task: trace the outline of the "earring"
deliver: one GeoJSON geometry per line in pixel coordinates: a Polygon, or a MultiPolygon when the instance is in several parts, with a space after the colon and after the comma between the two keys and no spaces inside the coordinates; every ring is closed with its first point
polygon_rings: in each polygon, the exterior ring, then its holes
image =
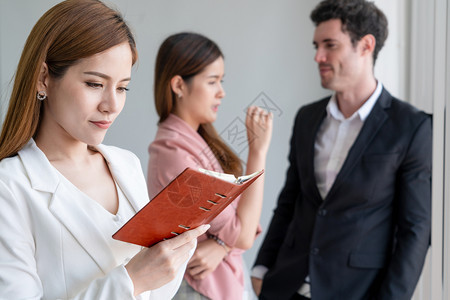
{"type": "Polygon", "coordinates": [[[182,96],[182,94],[180,93],[176,96],[179,98],[183,97],[182,96]]]}
{"type": "Polygon", "coordinates": [[[46,92],[44,91],[38,91],[36,95],[36,98],[41,101],[45,100],[47,97],[46,92]]]}

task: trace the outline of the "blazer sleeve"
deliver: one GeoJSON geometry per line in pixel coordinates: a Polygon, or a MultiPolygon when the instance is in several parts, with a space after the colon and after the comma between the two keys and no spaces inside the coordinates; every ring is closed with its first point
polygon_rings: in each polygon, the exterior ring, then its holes
{"type": "Polygon", "coordinates": [[[10,299],[14,298],[19,299],[27,298],[34,299],[39,299],[43,297],[42,287],[40,279],[37,273],[34,257],[35,250],[32,233],[28,228],[30,228],[29,219],[25,216],[26,208],[16,201],[14,196],[2,181],[0,181],[0,205],[2,209],[0,211],[0,226],[1,230],[0,239],[0,299],[10,299]]]}
{"type": "Polygon", "coordinates": [[[298,130],[301,110],[297,115],[293,131],[290,142],[290,150],[288,158],[289,162],[289,166],[286,175],[285,183],[279,195],[276,207],[268,230],[258,254],[254,266],[262,265],[270,269],[275,262],[280,248],[283,243],[285,236],[294,214],[296,202],[300,196],[300,184],[299,175],[297,167],[297,157],[298,153],[296,141],[296,133],[298,130]]]}
{"type": "MultiPolygon", "coordinates": [[[[36,266],[34,240],[29,220],[31,213],[28,213],[26,206],[17,201],[15,196],[4,183],[0,180],[0,201],[2,209],[0,211],[0,227],[2,231],[0,235],[0,299],[40,299],[45,298],[41,281],[36,266]]],[[[124,267],[120,265],[104,277],[91,282],[86,289],[71,299],[134,299],[133,294],[133,285],[124,267]]]]}
{"type": "Polygon", "coordinates": [[[386,275],[378,294],[377,299],[410,299],[420,276],[430,241],[431,227],[431,172],[432,150],[432,134],[431,117],[427,115],[417,127],[411,141],[398,173],[396,187],[396,231],[394,251],[387,269],[386,275]]]}

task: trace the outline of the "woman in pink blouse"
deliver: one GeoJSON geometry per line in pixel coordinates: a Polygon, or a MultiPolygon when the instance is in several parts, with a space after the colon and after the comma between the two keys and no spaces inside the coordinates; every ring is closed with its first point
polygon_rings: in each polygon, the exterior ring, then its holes
{"type": "MultiPolygon", "coordinates": [[[[224,71],[223,54],[215,43],[202,35],[191,33],[180,33],[168,37],[160,47],[155,68],[155,103],[159,118],[159,128],[155,138],[149,147],[148,186],[151,199],[176,176],[187,167],[200,168],[233,174],[239,176],[243,174],[243,168],[240,160],[218,135],[212,124],[216,120],[218,108],[225,93],[222,86],[224,71]]],[[[262,176],[236,200],[212,221],[210,230],[198,239],[198,247],[187,267],[184,284],[174,299],[247,299],[251,293],[244,288],[244,268],[242,260],[242,253],[251,247],[259,231],[259,220],[262,206],[264,180],[262,176]]],[[[272,115],[257,107],[250,107],[247,112],[246,123],[249,146],[246,175],[264,168],[272,132],[272,115]]]]}

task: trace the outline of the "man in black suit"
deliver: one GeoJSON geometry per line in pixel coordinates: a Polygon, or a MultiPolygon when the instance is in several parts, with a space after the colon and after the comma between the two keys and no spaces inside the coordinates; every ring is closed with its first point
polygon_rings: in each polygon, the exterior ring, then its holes
{"type": "Polygon", "coordinates": [[[364,0],[324,0],[310,14],[316,26],[313,43],[316,49],[315,61],[318,65],[322,86],[334,92],[332,96],[302,107],[296,117],[290,146],[289,163],[285,185],[280,194],[272,220],[256,260],[252,275],[253,286],[260,299],[312,299],[316,300],[337,299],[392,299],[399,300],[411,298],[420,275],[430,240],[431,214],[431,152],[432,140],[431,117],[408,104],[393,97],[374,76],[373,69],[376,58],[387,36],[387,20],[383,13],[371,2],[364,0]]]}

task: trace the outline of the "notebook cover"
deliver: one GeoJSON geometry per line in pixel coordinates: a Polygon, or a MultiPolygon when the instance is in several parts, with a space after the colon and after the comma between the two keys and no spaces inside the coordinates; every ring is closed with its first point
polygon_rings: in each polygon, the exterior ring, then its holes
{"type": "Polygon", "coordinates": [[[265,171],[262,171],[252,178],[241,184],[231,183],[191,168],[186,168],[146,205],[138,212],[112,236],[115,239],[147,247],[151,246],[165,239],[170,238],[182,233],[188,229],[195,228],[203,224],[207,224],[222,211],[265,171]]]}

